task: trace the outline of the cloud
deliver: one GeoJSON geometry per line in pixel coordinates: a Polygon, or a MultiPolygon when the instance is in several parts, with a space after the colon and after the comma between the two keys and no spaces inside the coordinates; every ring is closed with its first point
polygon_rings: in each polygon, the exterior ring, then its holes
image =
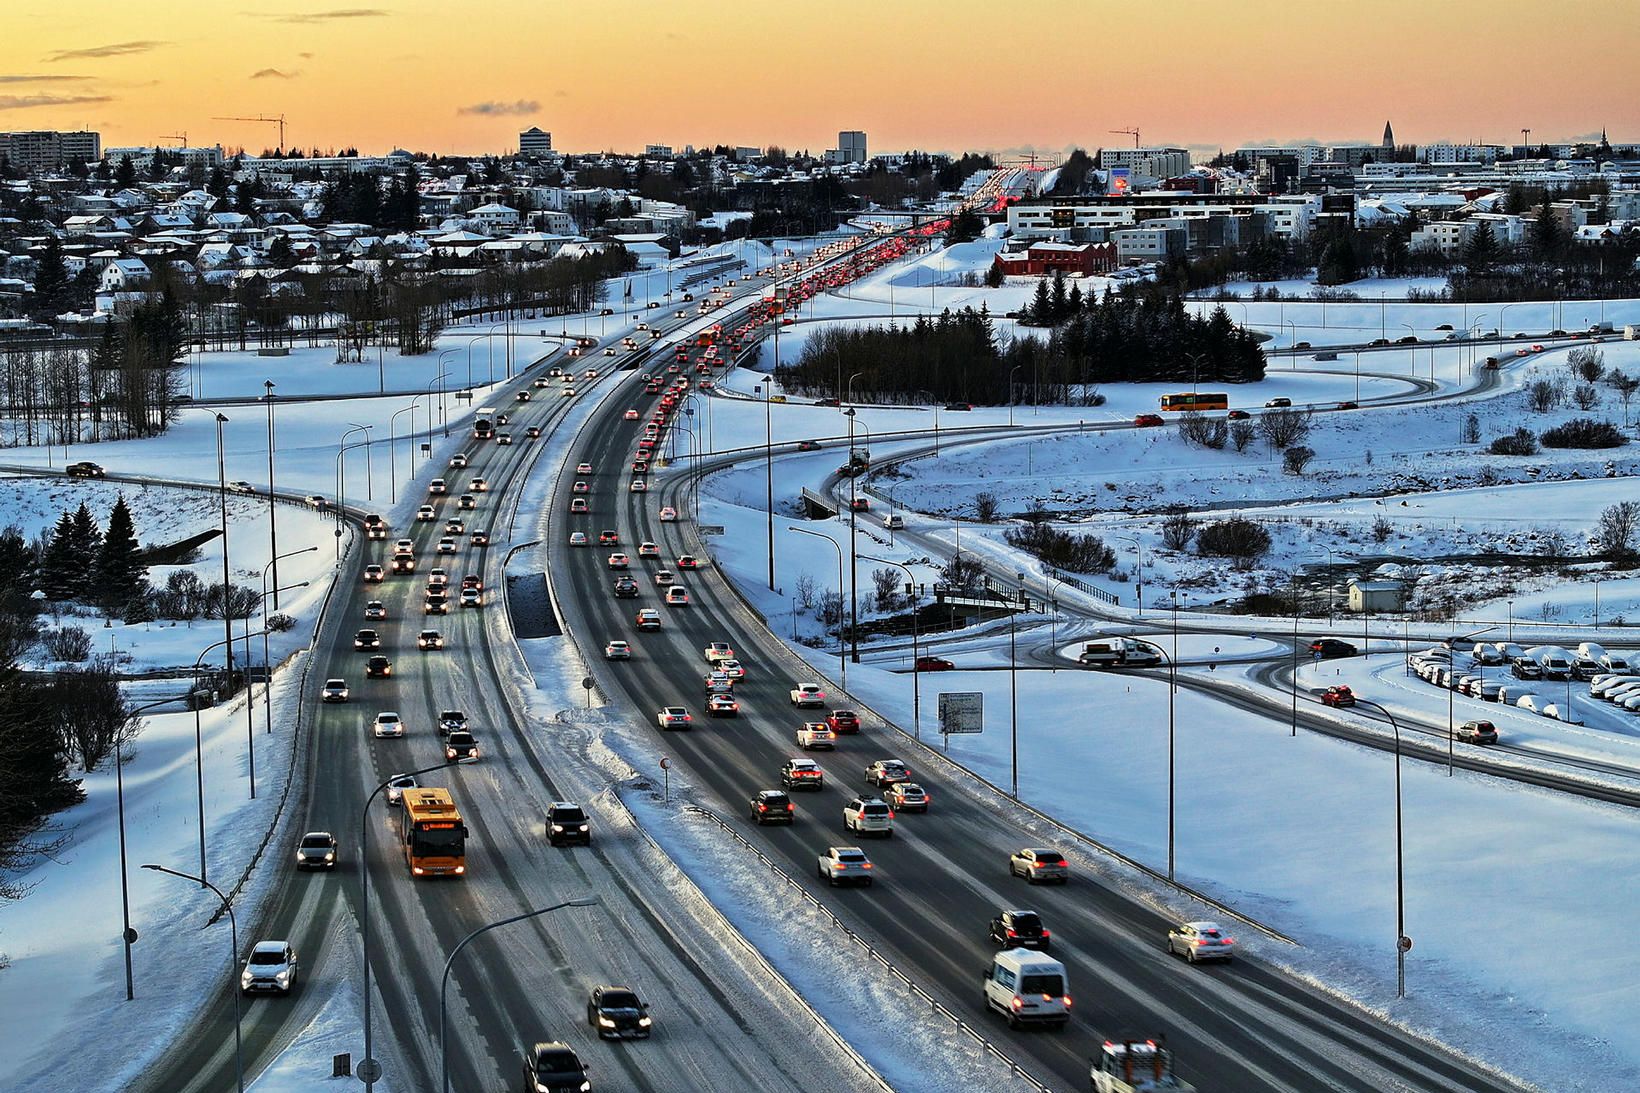
{"type": "Polygon", "coordinates": [[[528,116],[540,111],[539,101],[521,99],[513,102],[485,101],[457,108],[457,113],[464,115],[506,116],[528,116]]]}
{"type": "Polygon", "coordinates": [[[261,69],[251,74],[250,79],[276,78],[286,80],[294,78],[300,74],[297,70],[285,71],[270,67],[261,69]]]}
{"type": "Polygon", "coordinates": [[[36,83],[41,82],[81,82],[88,81],[92,77],[73,75],[0,75],[0,84],[36,83]]]}
{"type": "Polygon", "coordinates": [[[131,55],[148,52],[167,44],[163,41],[147,40],[138,40],[85,48],[58,51],[48,56],[47,61],[54,63],[66,60],[83,59],[99,59],[131,55]]]}
{"type": "Polygon", "coordinates": [[[374,8],[349,8],[315,12],[264,16],[279,22],[298,24],[310,24],[333,21],[339,21],[366,18],[384,17],[389,14],[386,10],[374,8]]]}
{"type": "Polygon", "coordinates": [[[40,107],[55,107],[112,102],[112,97],[104,95],[62,95],[40,94],[23,96],[11,95],[0,95],[0,111],[9,110],[28,109],[40,107]]]}

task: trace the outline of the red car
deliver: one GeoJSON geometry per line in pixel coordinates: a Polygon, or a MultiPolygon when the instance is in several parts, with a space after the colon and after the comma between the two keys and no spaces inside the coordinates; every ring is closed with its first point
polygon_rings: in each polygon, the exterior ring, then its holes
{"type": "Polygon", "coordinates": [[[1251,416],[1249,412],[1241,409],[1235,409],[1229,411],[1227,415],[1227,420],[1248,420],[1251,416]]]}
{"type": "Polygon", "coordinates": [[[1356,699],[1351,689],[1346,685],[1339,685],[1328,688],[1321,698],[1322,705],[1338,708],[1353,707],[1356,703],[1356,699]]]}
{"type": "Polygon", "coordinates": [[[1338,404],[1336,409],[1341,410],[1352,410],[1359,409],[1358,403],[1351,401],[1343,401],[1338,404]]]}
{"type": "Polygon", "coordinates": [[[851,710],[832,710],[826,720],[826,724],[836,733],[856,733],[860,731],[861,723],[858,714],[851,710]]]}
{"type": "Polygon", "coordinates": [[[930,656],[921,656],[915,660],[915,670],[920,672],[954,670],[955,666],[953,662],[941,658],[930,656]]]}
{"type": "Polygon", "coordinates": [[[1158,414],[1146,414],[1136,415],[1133,424],[1137,427],[1150,427],[1161,426],[1165,424],[1163,418],[1158,414]]]}

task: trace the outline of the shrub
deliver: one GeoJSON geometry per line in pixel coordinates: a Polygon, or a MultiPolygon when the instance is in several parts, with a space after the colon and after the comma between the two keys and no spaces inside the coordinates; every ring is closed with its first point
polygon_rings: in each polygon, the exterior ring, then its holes
{"type": "Polygon", "coordinates": [[[1303,474],[1305,468],[1315,455],[1314,450],[1306,446],[1298,445],[1285,450],[1283,454],[1283,465],[1286,473],[1298,475],[1303,474]]]}
{"type": "Polygon", "coordinates": [[[997,497],[993,492],[983,491],[975,495],[975,516],[977,521],[981,523],[991,523],[996,520],[999,510],[999,502],[997,497]]]}
{"type": "Polygon", "coordinates": [[[1242,452],[1249,446],[1256,434],[1256,427],[1251,420],[1239,419],[1229,424],[1229,439],[1237,452],[1242,452]]]}
{"type": "Polygon", "coordinates": [[[92,651],[92,641],[89,635],[84,629],[77,627],[61,627],[63,628],[43,630],[40,641],[48,656],[54,661],[82,662],[88,660],[92,651]]]}
{"type": "Polygon", "coordinates": [[[1537,454],[1538,446],[1536,438],[1530,430],[1523,427],[1517,429],[1512,433],[1499,436],[1492,441],[1489,450],[1491,454],[1511,456],[1528,456],[1537,454]]]}
{"type": "Polygon", "coordinates": [[[1233,517],[1202,526],[1196,537],[1197,551],[1204,556],[1228,557],[1246,566],[1267,552],[1272,544],[1270,534],[1262,525],[1242,517],[1233,517]]]}
{"type": "Polygon", "coordinates": [[[1181,552],[1187,549],[1195,533],[1197,522],[1187,511],[1177,510],[1166,516],[1161,524],[1161,538],[1164,548],[1177,552],[1181,552]]]}
{"type": "Polygon", "coordinates": [[[1594,384],[1586,382],[1577,385],[1573,388],[1572,395],[1573,404],[1580,410],[1586,412],[1594,410],[1598,405],[1600,400],[1598,391],[1594,384]]]}
{"type": "Polygon", "coordinates": [[[1115,552],[1094,535],[1068,532],[1045,523],[1034,523],[1010,527],[1005,534],[1006,541],[1038,558],[1053,568],[1079,573],[1103,573],[1115,564],[1115,552]]]}
{"type": "Polygon", "coordinates": [[[275,612],[268,615],[264,622],[265,628],[271,632],[277,633],[288,631],[294,627],[296,621],[293,615],[282,612],[275,612]]]}
{"type": "Polygon", "coordinates": [[[1288,408],[1266,409],[1258,419],[1258,430],[1271,447],[1281,450],[1303,441],[1308,436],[1311,426],[1312,411],[1288,408]]]}
{"type": "Polygon", "coordinates": [[[1583,449],[1598,449],[1616,447],[1626,444],[1626,439],[1616,424],[1587,418],[1571,420],[1561,425],[1544,431],[1541,435],[1541,442],[1545,447],[1583,449]]]}

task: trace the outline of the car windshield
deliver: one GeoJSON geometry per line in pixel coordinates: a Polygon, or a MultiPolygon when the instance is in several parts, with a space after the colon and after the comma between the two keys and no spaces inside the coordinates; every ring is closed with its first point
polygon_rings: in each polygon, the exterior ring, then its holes
{"type": "Polygon", "coordinates": [[[308,835],[303,838],[301,845],[304,848],[328,849],[330,841],[328,836],[320,835],[308,835]]]}
{"type": "Polygon", "coordinates": [[[1062,995],[1064,991],[1062,977],[1056,973],[1027,973],[1021,977],[1020,988],[1020,993],[1025,994],[1062,995]]]}
{"type": "Polygon", "coordinates": [[[1202,928],[1199,932],[1201,936],[1215,939],[1221,937],[1221,932],[1216,928],[1202,928]]]}
{"type": "Polygon", "coordinates": [[[577,823],[582,822],[586,819],[585,814],[579,807],[569,807],[555,810],[552,816],[556,821],[566,823],[577,823]]]}
{"type": "Polygon", "coordinates": [[[866,856],[862,853],[853,853],[851,854],[842,854],[838,855],[838,860],[847,863],[861,863],[866,861],[866,856]]]}
{"type": "Polygon", "coordinates": [[[545,1052],[536,1059],[536,1074],[539,1079],[551,1079],[580,1075],[583,1071],[577,1056],[568,1051],[545,1052]]]}
{"type": "Polygon", "coordinates": [[[286,962],[282,951],[265,951],[257,950],[252,953],[248,962],[253,965],[280,965],[286,962]]]}
{"type": "Polygon", "coordinates": [[[640,1009],[640,1004],[636,996],[628,991],[605,991],[601,996],[601,1005],[607,1009],[640,1009]]]}

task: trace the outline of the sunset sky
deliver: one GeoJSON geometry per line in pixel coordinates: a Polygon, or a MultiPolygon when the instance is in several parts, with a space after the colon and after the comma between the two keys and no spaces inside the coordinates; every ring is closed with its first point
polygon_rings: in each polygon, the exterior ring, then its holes
{"type": "Polygon", "coordinates": [[[277,140],[273,125],[213,120],[216,115],[285,114],[292,145],[449,153],[512,149],[518,130],[539,124],[565,151],[640,150],[645,143],[769,145],[823,151],[843,128],[865,129],[873,152],[921,149],[1054,152],[1130,141],[1108,130],[1138,126],[1145,142],[1208,148],[1278,140],[1377,141],[1387,118],[1401,142],[1518,141],[1523,126],[1538,140],[1570,140],[1607,129],[1614,142],[1640,139],[1640,68],[1629,62],[1640,39],[1635,0],[1378,0],[1369,4],[1317,4],[1291,0],[1178,0],[1163,4],[1096,4],[1081,0],[1028,6],[979,0],[795,3],[784,0],[623,0],[619,3],[554,3],[543,0],[377,0],[367,8],[225,0],[4,0],[0,46],[0,129],[97,128],[108,145],[189,142],[259,150],[277,140]]]}

